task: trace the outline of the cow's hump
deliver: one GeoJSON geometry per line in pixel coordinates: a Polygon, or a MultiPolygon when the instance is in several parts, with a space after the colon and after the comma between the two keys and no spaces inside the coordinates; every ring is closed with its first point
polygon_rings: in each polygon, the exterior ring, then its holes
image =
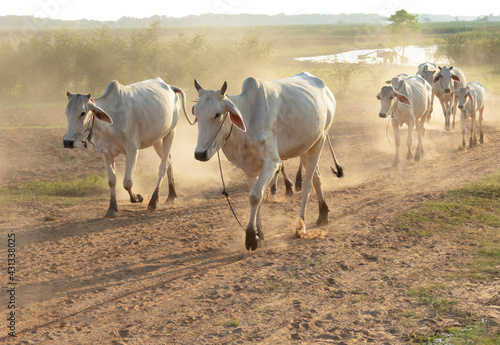
{"type": "Polygon", "coordinates": [[[104,93],[103,97],[105,97],[113,95],[119,92],[121,86],[122,85],[116,80],[109,82],[104,93]]]}

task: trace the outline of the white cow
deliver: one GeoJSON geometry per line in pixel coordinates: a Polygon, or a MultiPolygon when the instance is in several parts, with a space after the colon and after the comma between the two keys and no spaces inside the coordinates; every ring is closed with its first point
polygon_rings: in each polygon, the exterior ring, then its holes
{"type": "MultiPolygon", "coordinates": [[[[246,230],[246,249],[255,251],[263,237],[262,224],[260,210],[263,194],[277,171],[281,168],[283,160],[295,157],[300,157],[305,168],[305,174],[302,189],[302,199],[300,215],[301,221],[305,220],[306,203],[313,184],[318,199],[319,207],[319,217],[316,224],[327,224],[329,210],[323,196],[317,165],[325,140],[331,146],[328,132],[332,124],[336,105],[334,96],[322,80],[304,72],[289,78],[275,81],[265,81],[250,77],[244,81],[241,94],[232,96],[225,95],[227,83],[219,90],[204,90],[195,79],[195,86],[198,91],[199,98],[192,111],[198,122],[198,137],[195,158],[201,161],[207,161],[221,148],[228,159],[246,174],[250,190],[249,200],[251,207],[250,218],[246,230]]],[[[343,176],[343,171],[331,150],[339,178],[343,176]]]]}
{"type": "Polygon", "coordinates": [[[454,92],[458,97],[458,107],[461,111],[462,139],[463,137],[462,146],[464,150],[466,147],[465,141],[466,131],[466,120],[471,117],[471,122],[469,147],[471,148],[477,144],[476,131],[476,115],[479,110],[479,117],[478,117],[480,136],[480,143],[484,143],[483,130],[483,116],[485,97],[485,89],[478,81],[471,81],[464,88],[460,88],[454,92]]]}
{"type": "Polygon", "coordinates": [[[450,117],[453,113],[453,123],[451,128],[455,129],[455,117],[458,101],[458,97],[451,92],[465,86],[466,82],[465,76],[459,68],[452,66],[445,66],[443,67],[439,67],[439,72],[437,72],[434,78],[434,82],[432,85],[433,92],[440,101],[445,119],[445,129],[450,132],[450,117]]]}
{"type": "Polygon", "coordinates": [[[407,156],[408,161],[412,158],[411,146],[414,126],[416,125],[418,139],[418,143],[414,158],[418,162],[424,153],[422,145],[422,139],[424,132],[424,123],[430,110],[431,92],[432,94],[431,86],[421,77],[419,75],[406,78],[396,77],[386,82],[392,86],[384,86],[376,97],[381,101],[381,109],[379,113],[380,117],[385,118],[390,115],[395,138],[396,151],[393,166],[399,165],[399,148],[401,141],[399,127],[406,123],[408,127],[407,145],[408,149],[407,156]]]}
{"type": "Polygon", "coordinates": [[[159,197],[159,190],[166,172],[168,173],[169,193],[167,201],[172,201],[176,196],[172,171],[170,152],[177,122],[179,117],[178,94],[182,96],[182,105],[186,118],[185,101],[185,93],[180,88],[168,85],[160,77],[125,86],[113,81],[108,84],[104,94],[100,97],[92,99],[90,94],[86,95],[67,93],[68,101],[66,109],[68,127],[63,142],[65,148],[76,148],[79,142],[89,142],[94,145],[95,151],[103,153],[110,187],[110,202],[106,217],[115,217],[118,210],[115,191],[116,181],[114,158],[122,152],[126,157],[126,169],[122,186],[128,191],[132,203],[143,202],[142,195],[132,193],[133,177],[139,150],[153,146],[161,159],[159,170],[158,183],[147,208],[151,210],[156,208],[159,197]]]}
{"type": "MultiPolygon", "coordinates": [[[[433,63],[429,62],[424,62],[426,63],[423,63],[418,66],[417,75],[419,75],[423,78],[432,86],[433,84],[434,78],[434,74],[437,70],[437,66],[433,63]]],[[[431,102],[430,109],[427,120],[429,121],[431,117],[433,111],[434,93],[432,93],[431,98],[431,102]]]]}

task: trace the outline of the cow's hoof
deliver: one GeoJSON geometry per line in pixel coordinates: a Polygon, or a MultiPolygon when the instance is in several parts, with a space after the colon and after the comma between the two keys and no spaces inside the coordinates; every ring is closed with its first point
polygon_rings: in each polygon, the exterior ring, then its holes
{"type": "Polygon", "coordinates": [[[411,160],[413,157],[412,153],[410,152],[408,152],[407,155],[407,160],[411,160]]]}
{"type": "Polygon", "coordinates": [[[420,155],[415,155],[414,160],[415,162],[419,162],[420,160],[420,155]]]}
{"type": "Polygon", "coordinates": [[[107,213],[104,216],[104,218],[116,218],[117,214],[117,210],[112,209],[108,209],[107,213]]]}
{"type": "Polygon", "coordinates": [[[169,185],[169,193],[165,203],[173,203],[175,198],[177,197],[177,196],[174,185],[171,182],[169,185]]]}
{"type": "Polygon", "coordinates": [[[141,203],[143,202],[143,198],[140,194],[136,194],[130,197],[130,202],[133,203],[141,203]]]}
{"type": "Polygon", "coordinates": [[[153,202],[153,200],[151,200],[148,205],[147,209],[150,211],[154,211],[155,210],[157,206],[157,202],[153,202]]]}
{"type": "Polygon", "coordinates": [[[258,248],[260,241],[259,237],[253,231],[251,232],[247,232],[246,235],[245,245],[247,250],[255,251],[258,248]]]}
{"type": "Polygon", "coordinates": [[[295,236],[298,238],[304,238],[307,232],[306,227],[306,225],[303,219],[301,218],[299,218],[295,227],[295,236]]]}
{"type": "Polygon", "coordinates": [[[328,217],[329,209],[325,201],[323,201],[321,205],[319,207],[319,216],[316,222],[316,225],[323,225],[328,224],[328,217]]]}

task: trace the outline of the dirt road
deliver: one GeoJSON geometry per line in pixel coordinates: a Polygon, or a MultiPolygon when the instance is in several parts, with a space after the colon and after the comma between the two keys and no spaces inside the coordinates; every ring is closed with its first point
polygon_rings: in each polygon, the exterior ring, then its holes
{"type": "MultiPolygon", "coordinates": [[[[116,219],[102,219],[108,204],[107,194],[98,196],[89,203],[60,204],[37,199],[8,206],[0,224],[1,237],[15,232],[17,241],[16,329],[19,337],[7,341],[18,344],[298,344],[324,343],[345,344],[397,344],[410,342],[414,333],[428,334],[450,326],[462,326],[452,314],[436,314],[407,295],[409,289],[438,281],[435,271],[454,272],[453,258],[461,255],[461,250],[443,240],[437,247],[432,239],[415,239],[398,230],[396,217],[420,201],[438,199],[447,191],[489,174],[500,166],[500,126],[494,120],[494,105],[485,111],[485,143],[467,152],[457,150],[461,138],[460,131],[444,132],[441,114],[427,126],[424,142],[425,156],[420,163],[402,161],[400,168],[391,168],[395,148],[386,139],[386,120],[377,118],[378,109],[376,100],[372,103],[340,102],[332,134],[334,148],[347,176],[340,182],[327,171],[332,159],[326,149],[320,162],[326,200],[330,208],[329,224],[321,227],[325,237],[308,240],[294,238],[292,234],[300,208],[300,195],[285,198],[283,185],[277,200],[263,205],[264,243],[255,253],[244,250],[244,232],[235,221],[222,195],[216,162],[198,163],[192,158],[196,129],[182,125],[175,141],[173,159],[179,197],[173,205],[162,205],[154,213],[146,212],[146,204],[129,204],[124,193],[118,203],[119,215],[116,219]]],[[[101,156],[88,149],[67,150],[62,148],[65,121],[62,110],[55,106],[41,109],[9,109],[0,140],[2,186],[16,185],[31,180],[58,180],[104,173],[101,156]]],[[[498,325],[500,281],[486,283],[448,279],[441,281],[449,298],[458,301],[461,309],[498,325]]],[[[237,214],[245,225],[249,214],[248,194],[242,174],[225,162],[226,183],[237,214]]],[[[150,151],[140,155],[138,166],[154,178],[159,162],[150,151]]],[[[0,293],[1,336],[7,335],[7,292],[0,293]]],[[[315,195],[311,195],[307,213],[307,227],[313,231],[318,211],[315,195]]],[[[155,184],[137,177],[136,192],[151,196],[155,184]]],[[[297,162],[289,161],[288,170],[295,171],[297,162]]],[[[1,245],[1,257],[6,258],[6,245],[1,245]]],[[[123,177],[123,160],[117,165],[123,177]]],[[[393,144],[392,131],[389,127],[388,135],[393,144]]]]}

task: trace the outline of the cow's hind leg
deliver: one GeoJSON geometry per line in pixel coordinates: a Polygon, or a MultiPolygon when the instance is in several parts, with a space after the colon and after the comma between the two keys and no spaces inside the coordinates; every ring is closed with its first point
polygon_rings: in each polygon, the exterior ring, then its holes
{"type": "Polygon", "coordinates": [[[116,197],[116,178],[114,158],[108,155],[104,156],[105,163],[108,179],[108,184],[110,188],[110,200],[109,207],[104,217],[111,218],[115,218],[118,211],[116,197]]]}
{"type": "MultiPolygon", "coordinates": [[[[301,156],[302,162],[305,168],[305,172],[303,182],[301,193],[301,204],[300,217],[305,225],[305,214],[307,202],[312,187],[313,177],[317,172],[316,170],[319,159],[320,154],[325,142],[325,138],[324,136],[319,140],[317,141],[307,153],[301,156]]],[[[321,212],[321,208],[325,206],[328,208],[325,202],[324,206],[320,203],[320,216],[318,220],[321,220],[322,217],[321,212]]],[[[317,198],[319,202],[323,203],[322,196],[317,198]]],[[[300,228],[299,232],[300,231],[305,232],[305,228],[300,228]]],[[[319,183],[316,187],[320,187],[319,183]]],[[[325,212],[323,210],[323,215],[325,212]]],[[[319,182],[319,175],[318,180],[319,182]]]]}
{"type": "MultiPolygon", "coordinates": [[[[288,176],[286,170],[285,165],[282,161],[281,168],[281,172],[283,176],[286,190],[286,195],[289,196],[294,195],[293,184],[288,176]]],[[[277,194],[277,183],[280,171],[277,171],[271,182],[271,188],[270,186],[271,191],[271,195],[274,196],[277,194]]]]}
{"type": "Polygon", "coordinates": [[[328,223],[328,216],[329,210],[328,206],[325,201],[324,198],[321,186],[320,174],[317,166],[314,174],[313,177],[313,186],[315,190],[317,196],[319,208],[319,216],[316,222],[317,225],[323,225],[328,223]]]}
{"type": "Polygon", "coordinates": [[[143,201],[143,197],[139,194],[135,194],[132,192],[133,180],[133,176],[135,169],[136,164],[139,150],[135,148],[126,152],[126,162],[125,173],[123,183],[124,188],[126,189],[129,194],[131,203],[140,203],[143,201]]]}
{"type": "Polygon", "coordinates": [[[172,201],[176,196],[173,178],[172,165],[171,161],[170,150],[172,145],[174,133],[172,131],[160,141],[156,142],[153,146],[161,160],[158,172],[158,178],[157,185],[148,205],[148,210],[152,210],[156,209],[159,199],[159,195],[160,189],[166,172],[167,173],[169,182],[169,195],[166,201],[172,201]]]}
{"type": "Polygon", "coordinates": [[[283,176],[286,189],[286,195],[288,196],[292,196],[294,193],[292,180],[288,177],[286,170],[285,165],[282,161],[281,171],[283,176]]]}
{"type": "Polygon", "coordinates": [[[301,191],[302,185],[302,179],[303,181],[302,174],[302,162],[300,159],[298,170],[296,176],[295,185],[295,189],[297,192],[301,191]]]}

